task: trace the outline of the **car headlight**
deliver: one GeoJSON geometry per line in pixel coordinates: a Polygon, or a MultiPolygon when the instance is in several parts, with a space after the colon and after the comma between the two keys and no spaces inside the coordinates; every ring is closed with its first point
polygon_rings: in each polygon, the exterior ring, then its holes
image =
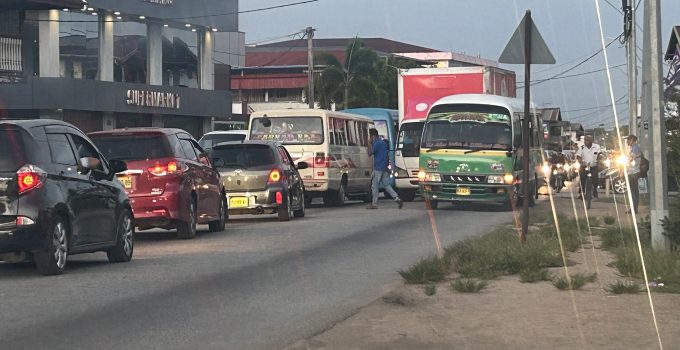
{"type": "Polygon", "coordinates": [[[579,170],[581,167],[581,166],[580,162],[575,162],[573,165],[575,170],[579,170]]]}
{"type": "Polygon", "coordinates": [[[491,175],[487,177],[487,182],[491,184],[501,184],[505,183],[505,181],[504,176],[498,175],[491,175]]]}
{"type": "Polygon", "coordinates": [[[622,155],[618,157],[616,161],[619,166],[622,166],[628,163],[628,158],[624,155],[622,155]]]}
{"type": "Polygon", "coordinates": [[[424,180],[426,182],[441,182],[441,175],[438,173],[425,173],[424,180]]]}
{"type": "Polygon", "coordinates": [[[506,174],[504,177],[505,183],[508,184],[512,184],[514,181],[514,176],[511,174],[506,174]]]}
{"type": "Polygon", "coordinates": [[[544,164],[542,168],[543,172],[546,176],[550,174],[551,167],[548,164],[544,164]]]}
{"type": "Polygon", "coordinates": [[[556,165],[558,169],[560,169],[564,166],[560,163],[559,163],[556,165]]]}
{"type": "Polygon", "coordinates": [[[553,172],[553,175],[557,175],[558,173],[557,169],[556,171],[555,169],[553,172]]]}
{"type": "Polygon", "coordinates": [[[605,161],[605,165],[607,168],[611,167],[611,165],[612,163],[610,159],[608,159],[605,161]]]}
{"type": "Polygon", "coordinates": [[[395,173],[398,178],[408,178],[409,176],[408,171],[407,171],[404,169],[398,168],[400,167],[395,167],[395,173]]]}

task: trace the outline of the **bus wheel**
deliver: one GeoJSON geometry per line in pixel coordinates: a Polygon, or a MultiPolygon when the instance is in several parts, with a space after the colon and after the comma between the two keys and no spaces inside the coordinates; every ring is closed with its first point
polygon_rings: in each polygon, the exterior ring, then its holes
{"type": "Polygon", "coordinates": [[[346,191],[346,180],[343,179],[338,190],[328,190],[324,195],[324,204],[327,206],[340,206],[344,205],[345,201],[346,191]]]}
{"type": "Polygon", "coordinates": [[[398,193],[401,199],[406,202],[412,202],[415,198],[416,192],[415,190],[401,189],[403,190],[398,190],[398,193]]]}

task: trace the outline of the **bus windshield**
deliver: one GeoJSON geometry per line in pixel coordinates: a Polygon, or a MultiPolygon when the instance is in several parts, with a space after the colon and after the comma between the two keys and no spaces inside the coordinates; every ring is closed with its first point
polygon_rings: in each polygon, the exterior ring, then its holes
{"type": "Polygon", "coordinates": [[[267,125],[264,118],[253,118],[250,137],[251,140],[270,141],[275,141],[280,142],[285,145],[318,145],[324,143],[323,123],[320,117],[280,117],[267,119],[272,125],[267,125]]]}
{"type": "Polygon", "coordinates": [[[511,117],[505,108],[490,106],[477,106],[473,108],[465,105],[461,106],[436,106],[428,117],[423,134],[422,147],[438,149],[474,149],[507,150],[512,149],[512,132],[511,117]]]}

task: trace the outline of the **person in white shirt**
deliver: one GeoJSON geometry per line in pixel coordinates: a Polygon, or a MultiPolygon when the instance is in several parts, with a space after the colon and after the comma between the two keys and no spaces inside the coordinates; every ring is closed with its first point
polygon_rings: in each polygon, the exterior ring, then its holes
{"type": "MultiPolygon", "coordinates": [[[[597,190],[598,186],[599,171],[598,160],[601,150],[600,145],[593,143],[593,136],[586,136],[584,140],[584,145],[580,146],[576,154],[577,159],[581,166],[579,173],[580,179],[580,185],[581,193],[584,192],[581,190],[585,188],[587,178],[586,167],[590,164],[590,171],[593,188],[593,197],[598,199],[598,194],[597,190]]],[[[583,197],[579,196],[579,200],[583,197]]]]}

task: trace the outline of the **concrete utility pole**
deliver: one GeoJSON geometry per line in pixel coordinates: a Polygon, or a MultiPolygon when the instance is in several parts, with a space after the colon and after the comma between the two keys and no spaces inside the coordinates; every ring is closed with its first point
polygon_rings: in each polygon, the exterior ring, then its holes
{"type": "Polygon", "coordinates": [[[637,112],[638,108],[637,105],[638,101],[637,98],[638,94],[637,89],[637,68],[636,45],[636,10],[634,0],[623,0],[628,2],[624,9],[625,19],[624,30],[626,31],[627,39],[628,70],[629,88],[629,131],[630,135],[637,135],[637,112]]]}
{"type": "Polygon", "coordinates": [[[313,46],[313,41],[315,30],[313,27],[307,27],[305,31],[306,36],[308,41],[308,95],[307,97],[310,109],[315,109],[314,86],[314,69],[313,46]]]}
{"type": "Polygon", "coordinates": [[[652,243],[653,248],[659,250],[670,250],[669,240],[664,236],[661,220],[668,216],[669,212],[668,208],[667,181],[666,133],[662,70],[663,70],[662,59],[660,0],[647,0],[645,8],[645,21],[649,23],[645,28],[644,40],[646,41],[646,47],[650,49],[645,61],[649,64],[643,67],[647,80],[645,113],[649,113],[646,117],[649,122],[649,137],[651,145],[647,152],[650,163],[649,179],[650,201],[650,212],[652,243]]]}

